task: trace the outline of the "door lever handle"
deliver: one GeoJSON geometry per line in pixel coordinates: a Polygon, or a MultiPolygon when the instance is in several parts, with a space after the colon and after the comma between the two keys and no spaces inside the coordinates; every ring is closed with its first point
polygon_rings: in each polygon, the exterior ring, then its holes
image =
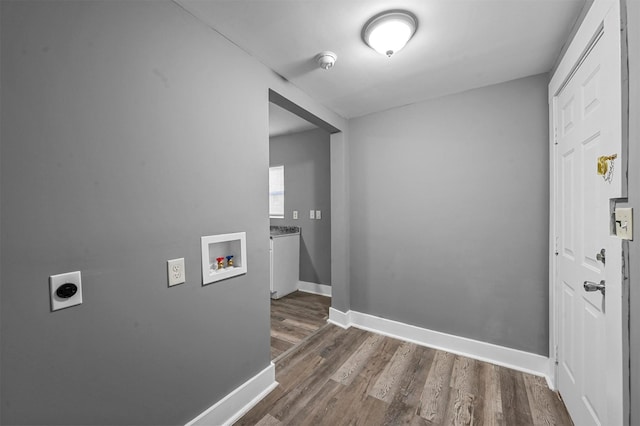
{"type": "Polygon", "coordinates": [[[605,280],[601,280],[600,283],[596,283],[589,281],[584,281],[583,287],[586,292],[600,291],[604,296],[605,294],[605,280]]]}

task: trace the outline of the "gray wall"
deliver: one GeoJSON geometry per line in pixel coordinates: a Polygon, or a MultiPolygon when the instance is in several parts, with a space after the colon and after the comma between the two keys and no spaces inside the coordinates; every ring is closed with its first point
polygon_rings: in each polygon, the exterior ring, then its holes
{"type": "Polygon", "coordinates": [[[443,332],[544,355],[548,355],[548,138],[547,75],[543,74],[479,89],[351,120],[349,125],[351,218],[351,309],[443,332]]]}
{"type": "Polygon", "coordinates": [[[331,276],[331,296],[332,308],[342,312],[347,312],[351,309],[350,294],[350,273],[351,269],[350,256],[350,200],[349,193],[350,187],[348,178],[349,174],[348,169],[349,160],[348,155],[348,132],[344,132],[330,134],[331,179],[332,226],[331,239],[331,251],[332,255],[331,276]]]}
{"type": "Polygon", "coordinates": [[[171,2],[77,1],[1,2],[1,111],[0,184],[2,229],[1,242],[1,390],[2,424],[184,424],[269,365],[268,213],[268,88],[272,88],[340,129],[345,123],[171,2]],[[201,287],[200,236],[246,230],[247,234],[248,273],[243,276],[201,287]],[[74,270],[82,270],[84,305],[53,313],[49,311],[48,276],[74,270]],[[167,289],[166,259],[185,257],[187,283],[167,289]]]}
{"type": "Polygon", "coordinates": [[[331,235],[330,140],[328,132],[322,129],[314,130],[270,138],[270,166],[285,165],[285,219],[271,219],[271,225],[288,225],[302,227],[300,254],[300,280],[314,283],[331,285],[331,235]],[[310,209],[322,211],[321,220],[309,219],[310,209]],[[292,210],[299,210],[299,219],[293,221],[292,210]]]}
{"type": "Polygon", "coordinates": [[[630,97],[629,114],[629,156],[628,179],[629,183],[628,194],[629,205],[634,208],[634,219],[636,223],[634,240],[629,243],[630,277],[630,343],[631,395],[631,425],[640,425],[640,335],[636,327],[640,327],[640,194],[640,121],[637,117],[640,117],[640,1],[628,0],[622,4],[626,4],[627,10],[628,48],[630,97]]]}

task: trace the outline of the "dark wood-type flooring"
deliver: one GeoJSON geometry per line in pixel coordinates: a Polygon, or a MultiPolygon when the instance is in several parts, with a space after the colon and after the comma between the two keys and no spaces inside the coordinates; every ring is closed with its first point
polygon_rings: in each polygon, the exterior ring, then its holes
{"type": "Polygon", "coordinates": [[[328,297],[297,291],[279,299],[271,301],[271,359],[273,360],[324,326],[327,322],[331,299],[328,297]]]}
{"type": "Polygon", "coordinates": [[[279,385],[250,411],[238,421],[236,425],[503,425],[573,425],[563,404],[556,393],[549,390],[543,378],[383,336],[352,327],[347,330],[328,324],[275,361],[277,379],[279,385]]]}

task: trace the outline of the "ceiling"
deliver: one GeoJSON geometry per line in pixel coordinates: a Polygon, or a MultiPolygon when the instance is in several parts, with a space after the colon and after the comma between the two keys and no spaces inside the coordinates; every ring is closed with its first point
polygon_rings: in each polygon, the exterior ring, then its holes
{"type": "Polygon", "coordinates": [[[202,21],[324,105],[345,118],[356,117],[449,94],[549,71],[553,66],[586,0],[174,0],[202,21]],[[378,54],[363,43],[361,36],[362,26],[371,16],[388,9],[407,9],[418,17],[418,30],[406,47],[391,58],[378,54]],[[339,57],[331,70],[320,69],[314,61],[315,55],[324,50],[335,51],[339,57]]]}

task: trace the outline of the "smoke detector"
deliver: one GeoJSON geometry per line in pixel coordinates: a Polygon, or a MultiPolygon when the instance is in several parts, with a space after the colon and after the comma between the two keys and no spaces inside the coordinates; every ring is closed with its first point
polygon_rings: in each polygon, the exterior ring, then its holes
{"type": "Polygon", "coordinates": [[[325,70],[331,69],[334,65],[337,59],[337,55],[333,52],[329,51],[324,51],[316,55],[316,61],[321,68],[325,70]]]}

